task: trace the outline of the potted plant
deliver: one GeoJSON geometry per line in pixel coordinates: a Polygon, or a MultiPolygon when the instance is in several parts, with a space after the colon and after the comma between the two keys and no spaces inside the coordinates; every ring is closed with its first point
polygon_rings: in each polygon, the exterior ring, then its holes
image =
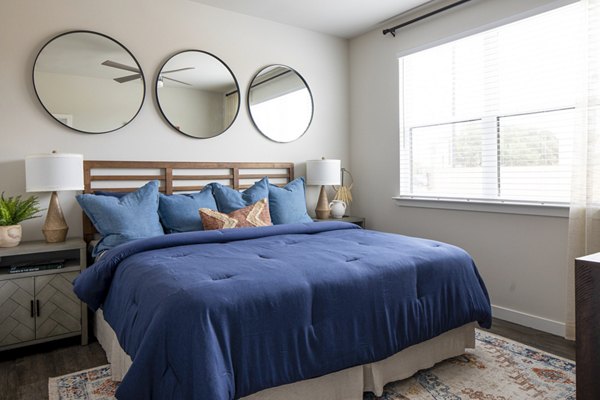
{"type": "Polygon", "coordinates": [[[38,213],[42,211],[39,207],[39,201],[35,195],[23,200],[20,196],[4,198],[4,192],[0,196],[0,247],[13,247],[18,245],[21,241],[22,231],[20,223],[26,220],[38,217],[38,213]]]}

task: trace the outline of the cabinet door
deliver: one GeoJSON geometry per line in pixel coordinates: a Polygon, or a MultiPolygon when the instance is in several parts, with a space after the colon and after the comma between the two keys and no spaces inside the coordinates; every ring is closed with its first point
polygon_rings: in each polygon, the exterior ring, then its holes
{"type": "Polygon", "coordinates": [[[8,345],[36,339],[35,338],[35,320],[32,314],[32,305],[34,298],[34,277],[23,278],[0,281],[0,346],[8,345]]]}
{"type": "Polygon", "coordinates": [[[39,339],[81,331],[81,303],[74,293],[72,283],[79,272],[69,272],[56,274],[39,276],[35,277],[35,296],[37,304],[36,331],[36,339],[39,339]]]}

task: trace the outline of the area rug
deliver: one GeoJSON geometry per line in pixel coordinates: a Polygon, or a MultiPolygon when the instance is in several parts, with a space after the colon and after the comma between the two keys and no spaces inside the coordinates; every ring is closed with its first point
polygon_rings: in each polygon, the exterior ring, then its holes
{"type": "MultiPolygon", "coordinates": [[[[364,400],[504,400],[514,399],[575,400],[575,363],[539,350],[487,332],[476,330],[476,348],[463,355],[444,361],[429,369],[417,372],[413,377],[386,385],[382,396],[378,397],[369,393],[365,394],[364,400]]],[[[110,366],[107,365],[49,379],[49,400],[112,400],[118,383],[111,380],[110,366]]]]}

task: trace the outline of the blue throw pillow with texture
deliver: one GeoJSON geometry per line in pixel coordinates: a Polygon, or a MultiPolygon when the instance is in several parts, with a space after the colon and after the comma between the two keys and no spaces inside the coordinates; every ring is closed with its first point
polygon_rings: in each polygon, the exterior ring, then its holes
{"type": "Polygon", "coordinates": [[[82,194],[76,197],[77,201],[102,237],[95,247],[92,255],[96,256],[103,251],[132,240],[161,235],[165,234],[159,220],[158,209],[159,202],[158,181],[151,181],[134,192],[128,193],[120,197],[102,195],[82,194]]]}
{"type": "Polygon", "coordinates": [[[217,210],[217,205],[212,192],[212,186],[215,184],[209,184],[201,191],[196,193],[165,195],[160,193],[158,212],[162,223],[168,233],[185,232],[203,230],[203,226],[199,212],[199,208],[207,208],[213,210],[217,210]]]}
{"type": "Polygon", "coordinates": [[[273,225],[281,224],[313,222],[312,218],[308,215],[306,206],[304,178],[300,177],[290,182],[282,188],[269,184],[269,208],[273,225]]]}
{"type": "Polygon", "coordinates": [[[219,211],[223,213],[230,213],[234,211],[245,207],[255,203],[264,198],[268,198],[269,192],[269,188],[268,179],[265,177],[249,188],[241,192],[220,184],[218,183],[213,183],[213,192],[219,211]]]}

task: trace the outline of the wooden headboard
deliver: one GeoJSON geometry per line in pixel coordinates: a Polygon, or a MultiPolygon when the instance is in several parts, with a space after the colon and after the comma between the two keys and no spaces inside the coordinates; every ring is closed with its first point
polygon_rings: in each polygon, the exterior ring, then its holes
{"type": "MultiPolygon", "coordinates": [[[[294,163],[246,162],[192,162],[170,161],[103,161],[85,160],[84,165],[84,193],[93,193],[98,190],[120,192],[128,192],[133,191],[149,181],[154,180],[160,181],[160,192],[167,194],[196,191],[201,190],[205,184],[215,181],[237,190],[249,187],[257,180],[267,175],[272,184],[284,185],[294,179],[294,163]]],[[[91,222],[84,213],[83,218],[83,233],[85,242],[93,240],[96,230],[91,222]]]]}

